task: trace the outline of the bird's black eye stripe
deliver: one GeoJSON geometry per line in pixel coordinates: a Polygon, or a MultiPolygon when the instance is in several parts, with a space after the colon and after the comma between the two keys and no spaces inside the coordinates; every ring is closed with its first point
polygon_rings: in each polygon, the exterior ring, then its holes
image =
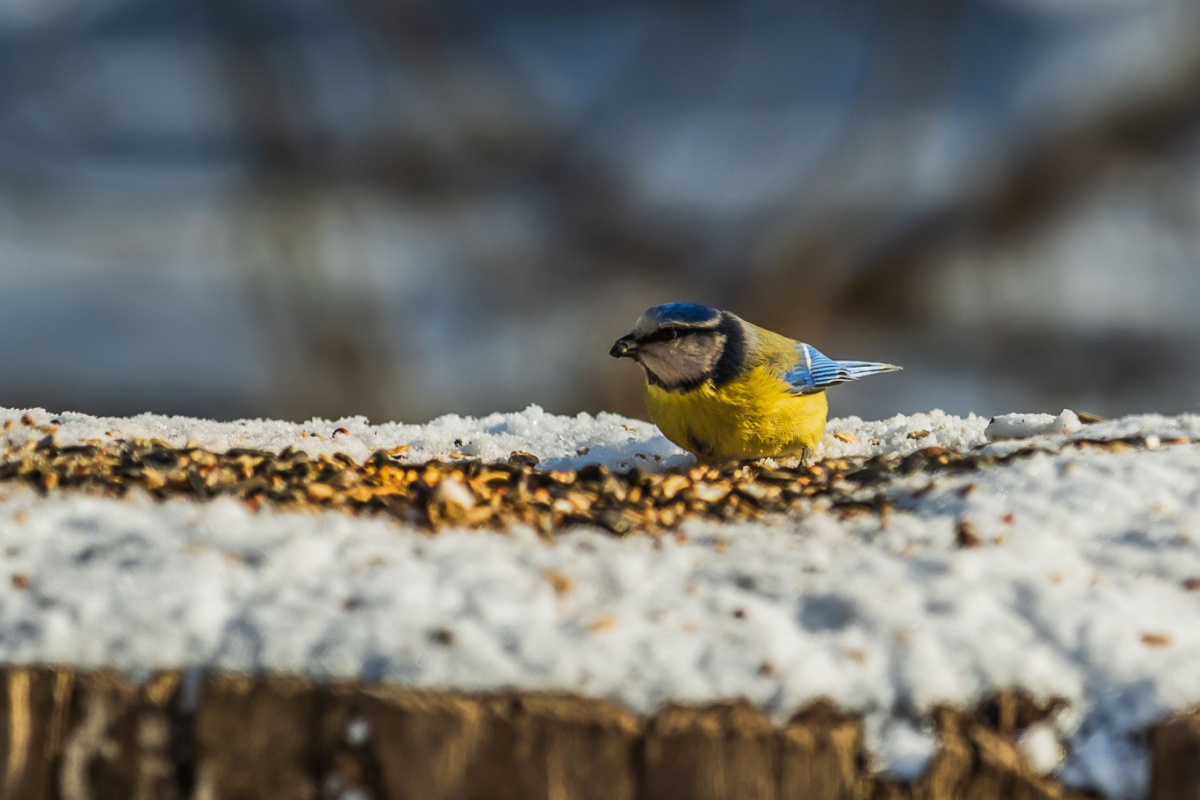
{"type": "Polygon", "coordinates": [[[671,327],[664,327],[647,334],[641,341],[646,344],[658,342],[672,341],[680,336],[687,335],[696,332],[691,329],[683,329],[671,327]]]}

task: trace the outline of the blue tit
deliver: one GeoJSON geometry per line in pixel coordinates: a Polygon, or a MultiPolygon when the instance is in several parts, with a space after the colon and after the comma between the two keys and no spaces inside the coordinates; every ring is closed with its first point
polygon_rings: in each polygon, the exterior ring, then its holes
{"type": "Polygon", "coordinates": [[[730,312],[690,303],[670,303],[651,308],[639,318],[632,332],[616,341],[609,355],[636,360],[645,374],[645,402],[652,419],[668,439],[708,463],[786,456],[809,457],[823,437],[828,411],[825,388],[866,376],[901,369],[888,363],[832,360],[813,347],[750,324],[730,312]]]}

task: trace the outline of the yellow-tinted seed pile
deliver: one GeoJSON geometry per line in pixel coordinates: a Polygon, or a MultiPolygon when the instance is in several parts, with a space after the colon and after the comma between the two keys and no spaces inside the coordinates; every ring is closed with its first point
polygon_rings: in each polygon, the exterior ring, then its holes
{"type": "MultiPolygon", "coordinates": [[[[289,447],[279,453],[238,448],[219,453],[196,447],[173,447],[159,440],[112,441],[106,444],[59,445],[51,434],[16,448],[8,447],[0,460],[0,482],[22,482],[42,491],[80,490],[117,496],[139,488],[160,499],[235,497],[255,509],[265,505],[293,509],[337,509],[352,513],[385,514],[409,523],[434,529],[447,525],[501,529],[522,522],[546,534],[579,524],[597,525],[618,534],[662,531],[688,519],[753,520],[776,514],[801,515],[813,507],[809,501],[822,496],[839,516],[888,512],[896,493],[885,491],[897,478],[922,473],[973,470],[1036,452],[1030,448],[1002,458],[932,446],[902,457],[834,458],[795,468],[770,468],[755,464],[718,468],[700,467],[660,475],[635,469],[617,473],[597,464],[570,471],[538,471],[534,456],[515,452],[507,464],[470,461],[408,463],[403,460],[404,447],[377,451],[362,463],[342,454],[312,456],[289,447]]],[[[1113,449],[1129,449],[1138,442],[1128,440],[1079,443],[1113,449]]]]}

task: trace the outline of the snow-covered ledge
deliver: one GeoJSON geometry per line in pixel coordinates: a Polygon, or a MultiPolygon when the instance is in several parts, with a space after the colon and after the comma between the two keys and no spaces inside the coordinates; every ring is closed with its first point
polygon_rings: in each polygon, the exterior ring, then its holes
{"type": "MultiPolygon", "coordinates": [[[[604,700],[646,718],[669,705],[745,700],[781,724],[819,699],[861,717],[874,768],[896,780],[919,777],[938,747],[931,719],[939,707],[970,708],[1009,688],[1038,703],[1065,702],[1020,739],[1030,766],[1073,786],[1128,800],[1147,796],[1149,776],[1146,730],[1200,704],[1200,453],[1200,416],[1136,416],[1084,425],[1075,414],[960,418],[937,412],[874,421],[831,420],[820,457],[903,455],[934,447],[1007,457],[973,469],[899,475],[878,490],[888,498],[886,513],[838,514],[816,499],[797,513],[753,523],[684,522],[673,535],[617,537],[585,527],[560,533],[551,542],[518,525],[503,535],[451,528],[434,535],[386,518],[249,509],[235,500],[157,502],[141,492],[121,500],[67,491],[42,495],[18,482],[0,482],[0,546],[9,579],[0,581],[0,663],[63,664],[83,669],[114,668],[136,679],[163,668],[295,673],[320,681],[355,678],[417,690],[557,692],[604,700]]],[[[59,446],[147,438],[212,450],[293,448],[365,459],[378,449],[395,451],[401,463],[463,459],[506,460],[515,450],[534,454],[543,470],[568,470],[594,464],[661,472],[693,464],[649,424],[613,415],[561,417],[533,408],[481,418],[444,417],[425,425],[369,424],[366,419],[219,422],[147,415],[121,420],[32,410],[0,410],[7,460],[28,442],[52,435],[59,446]]]]}

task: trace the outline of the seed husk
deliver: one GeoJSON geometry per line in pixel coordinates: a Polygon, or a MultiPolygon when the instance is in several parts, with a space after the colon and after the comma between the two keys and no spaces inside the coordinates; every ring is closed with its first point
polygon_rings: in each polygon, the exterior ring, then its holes
{"type": "MultiPolygon", "coordinates": [[[[313,457],[289,445],[279,452],[237,447],[220,453],[189,444],[178,448],[155,438],[60,445],[53,434],[6,448],[0,456],[0,482],[25,483],[41,493],[75,491],[119,497],[140,489],[158,499],[234,497],[256,510],[264,505],[293,510],[336,510],[350,514],[386,515],[405,523],[435,529],[449,525],[500,530],[524,524],[547,536],[574,526],[593,525],[618,535],[655,534],[693,520],[746,521],[770,515],[804,516],[814,512],[816,499],[843,520],[876,516],[883,524],[894,505],[929,490],[938,474],[962,474],[1042,453],[1032,446],[1004,456],[933,446],[902,456],[840,457],[792,467],[751,463],[724,467],[700,466],[660,474],[637,469],[619,472],[597,463],[574,470],[538,471],[536,455],[515,451],[506,462],[489,463],[476,460],[404,462],[408,444],[377,450],[360,463],[343,452],[313,457]],[[927,476],[922,488],[895,491],[897,479],[918,474],[927,476]]],[[[1122,452],[1147,446],[1142,439],[1078,441],[1076,445],[1122,452]]],[[[955,532],[959,547],[975,547],[982,541],[972,525],[964,521],[955,532]]],[[[969,481],[956,491],[963,497],[975,487],[969,481]]],[[[1188,444],[1188,439],[1162,441],[1161,446],[1188,444]]]]}

